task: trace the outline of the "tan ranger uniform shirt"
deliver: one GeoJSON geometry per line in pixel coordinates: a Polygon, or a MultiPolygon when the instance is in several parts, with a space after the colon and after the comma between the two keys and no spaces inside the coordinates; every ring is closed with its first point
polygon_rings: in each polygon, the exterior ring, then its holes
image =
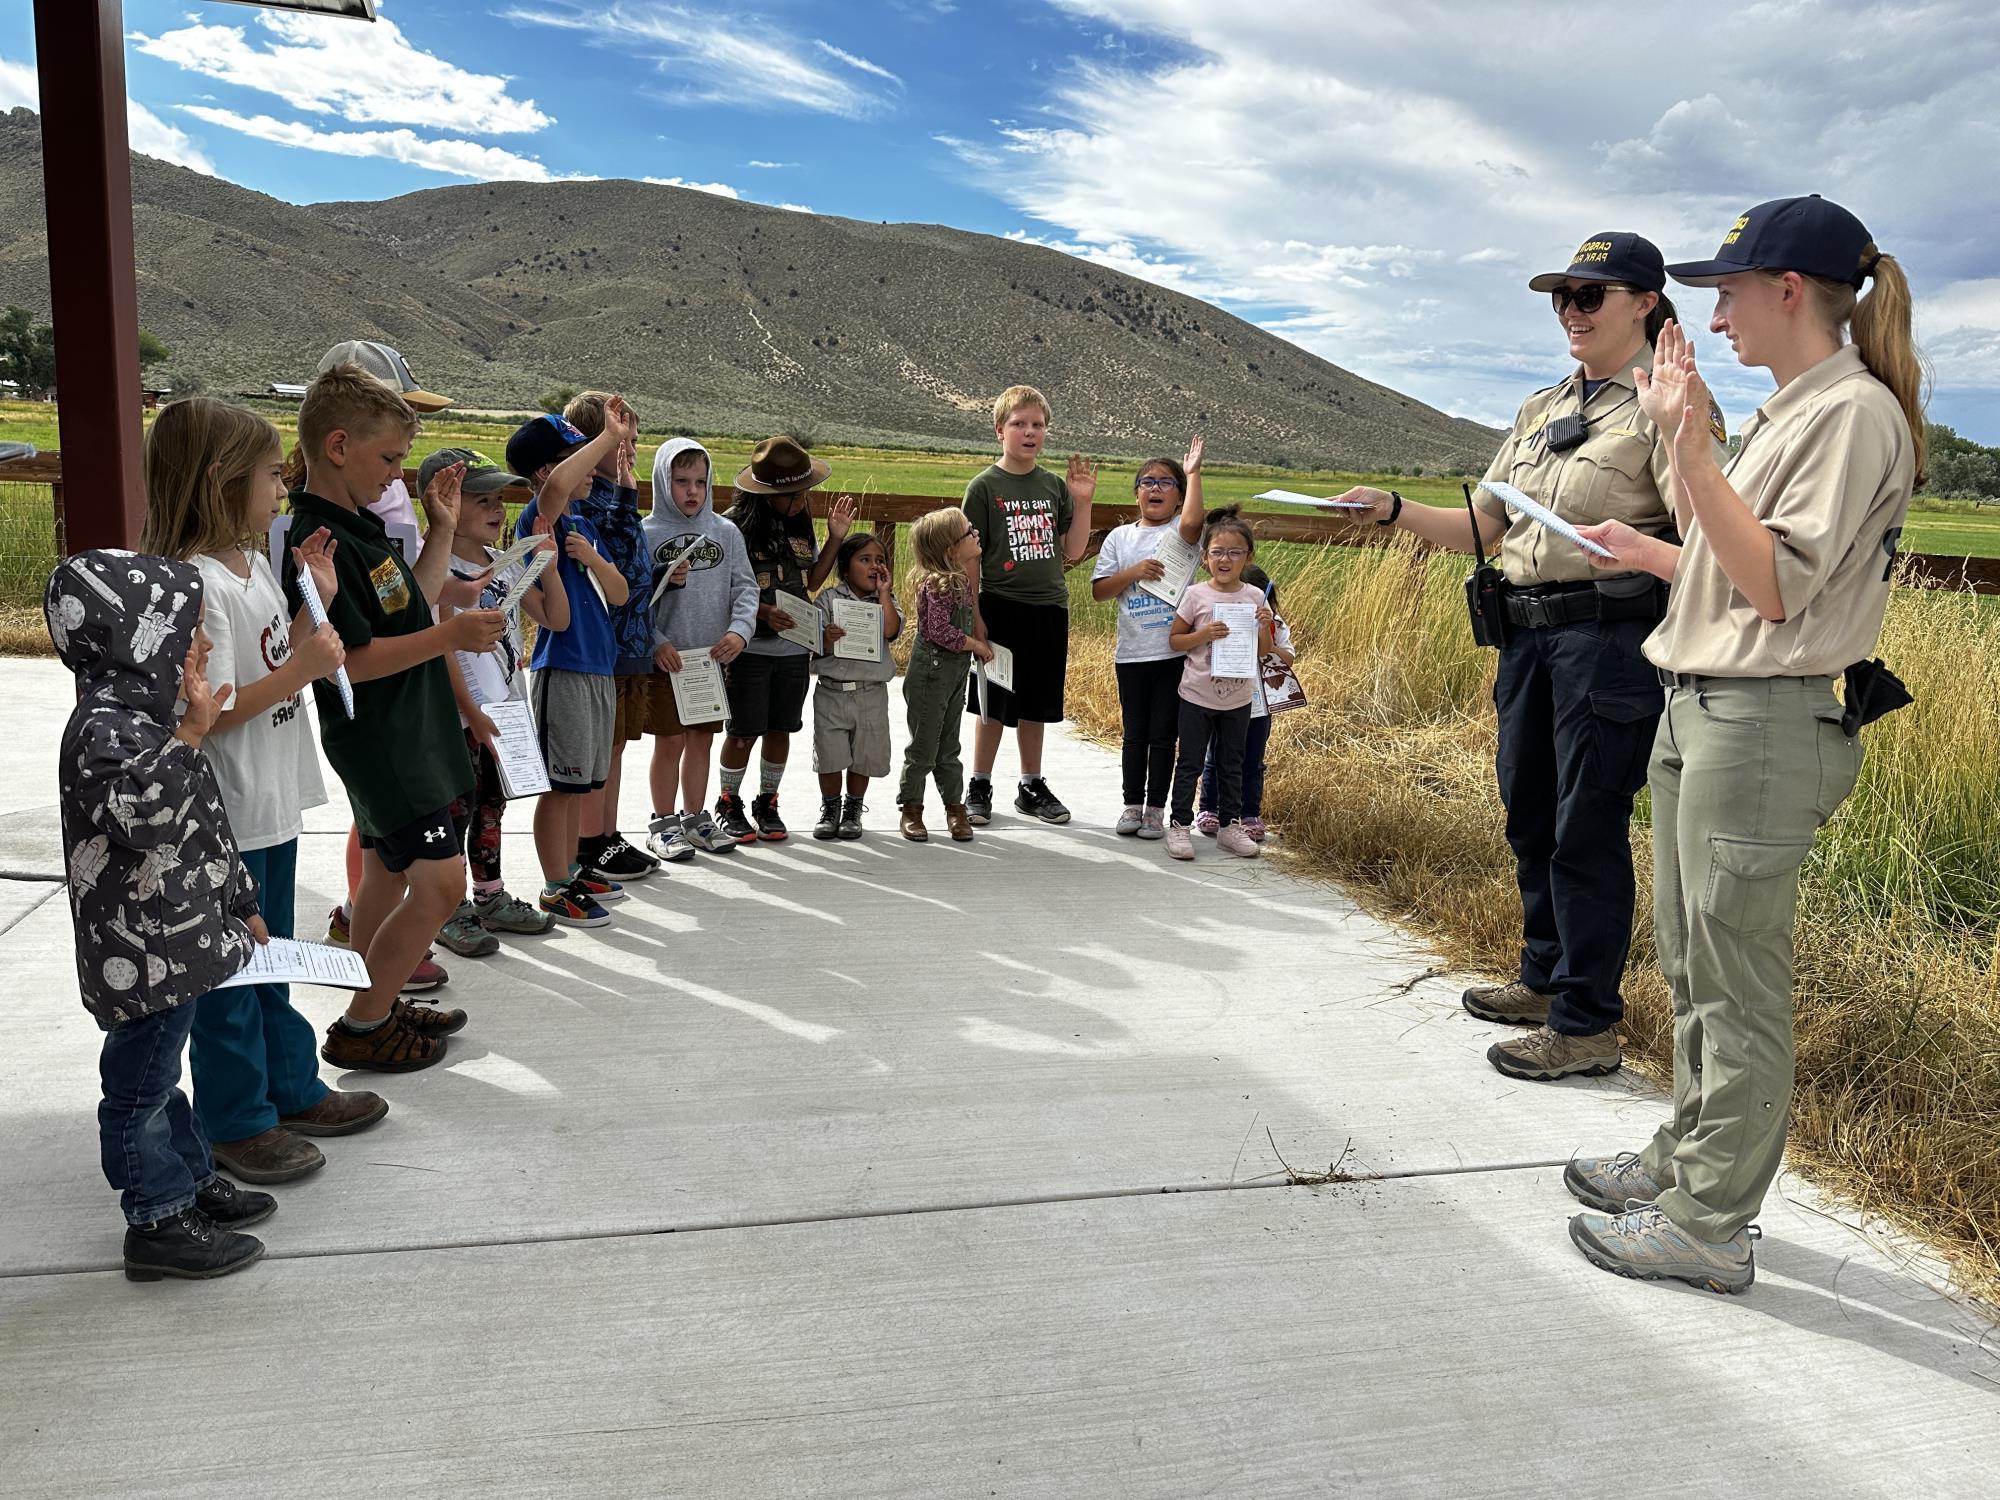
{"type": "Polygon", "coordinates": [[[1773,535],[1777,579],[1786,619],[1766,622],[1731,583],[1707,546],[1698,524],[1691,523],[1670,592],[1669,612],[1643,648],[1654,664],[1679,673],[1746,678],[1835,675],[1871,655],[1887,606],[1895,548],[1914,484],[1914,450],[1907,421],[1892,392],[1866,369],[1857,350],[1849,344],[1774,394],[1744,426],[1740,450],[1724,470],[1737,494],[1773,535]]]}
{"type": "MultiPolygon", "coordinates": [[[[1608,378],[1585,403],[1581,367],[1561,383],[1529,397],[1484,478],[1509,482],[1576,526],[1619,519],[1652,536],[1670,529],[1669,453],[1654,424],[1639,408],[1630,364],[1651,361],[1651,349],[1641,348],[1618,374],[1608,378]],[[1582,444],[1563,453],[1550,452],[1543,437],[1546,424],[1582,410],[1589,432],[1582,444]]],[[[1600,578],[1582,549],[1505,506],[1498,497],[1478,489],[1473,503],[1484,514],[1510,522],[1498,549],[1499,566],[1510,583],[1520,587],[1600,578]]]]}

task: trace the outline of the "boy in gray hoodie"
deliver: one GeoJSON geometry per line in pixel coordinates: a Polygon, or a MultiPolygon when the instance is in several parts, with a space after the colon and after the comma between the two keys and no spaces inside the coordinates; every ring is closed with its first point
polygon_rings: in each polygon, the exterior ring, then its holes
{"type": "Polygon", "coordinates": [[[682,671],[683,657],[703,653],[723,665],[736,658],[755,631],[759,592],[740,529],[714,512],[711,457],[700,443],[679,437],[662,443],[653,457],[651,510],[642,527],[656,581],[653,608],[656,671],[649,688],[645,729],[655,737],[650,769],[653,812],[646,844],[651,854],[672,862],[702,851],[734,850],[737,842],[722,831],[705,805],[711,753],[721,719],[689,724],[680,719],[670,674],[682,671]],[[685,558],[669,574],[664,567],[685,552],[685,558]]]}

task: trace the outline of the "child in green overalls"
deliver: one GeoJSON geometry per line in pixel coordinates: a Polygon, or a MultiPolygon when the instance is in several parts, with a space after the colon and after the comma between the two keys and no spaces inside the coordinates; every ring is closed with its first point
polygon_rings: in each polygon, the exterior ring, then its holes
{"type": "Polygon", "coordinates": [[[911,529],[915,564],[912,570],[919,633],[903,684],[909,732],[899,792],[901,833],[912,842],[929,839],[922,817],[925,779],[933,776],[945,803],[947,823],[953,841],[969,841],[974,836],[965,808],[959,724],[970,659],[993,660],[976,604],[981,550],[978,534],[960,509],[949,506],[924,515],[911,529]]]}

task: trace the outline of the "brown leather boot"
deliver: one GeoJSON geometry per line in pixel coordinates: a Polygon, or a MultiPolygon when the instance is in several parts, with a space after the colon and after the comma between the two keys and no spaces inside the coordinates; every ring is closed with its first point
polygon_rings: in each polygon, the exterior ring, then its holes
{"type": "Polygon", "coordinates": [[[966,804],[962,803],[946,804],[945,813],[951,840],[961,842],[971,841],[974,837],[973,828],[969,821],[966,804]]]}
{"type": "Polygon", "coordinates": [[[313,1143],[279,1125],[242,1140],[211,1143],[213,1159],[237,1177],[254,1184],[272,1184],[292,1181],[324,1166],[326,1158],[313,1143]]]}
{"type": "Polygon", "coordinates": [[[928,840],[928,831],[923,820],[923,809],[921,804],[905,804],[900,807],[900,815],[899,827],[902,834],[908,840],[921,842],[928,840]]]}
{"type": "Polygon", "coordinates": [[[364,1129],[386,1116],[389,1107],[387,1101],[374,1092],[353,1090],[330,1090],[316,1105],[298,1114],[280,1117],[282,1127],[301,1135],[314,1136],[341,1136],[364,1129]]]}

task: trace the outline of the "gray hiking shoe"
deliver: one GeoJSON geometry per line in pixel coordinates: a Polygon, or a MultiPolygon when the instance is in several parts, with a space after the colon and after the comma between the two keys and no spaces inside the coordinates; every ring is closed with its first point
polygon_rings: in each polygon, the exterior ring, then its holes
{"type": "Polygon", "coordinates": [[[1491,1046],[1486,1057],[1497,1070],[1511,1077],[1534,1081],[1551,1081],[1570,1076],[1597,1077],[1616,1071],[1623,1060],[1615,1029],[1584,1036],[1568,1036],[1545,1026],[1491,1046]]]}
{"type": "Polygon", "coordinates": [[[472,904],[479,923],[490,933],[540,934],[548,932],[554,924],[552,918],[504,889],[487,898],[476,898],[472,904]]]}
{"type": "Polygon", "coordinates": [[[453,916],[444,926],[438,935],[438,942],[461,957],[483,957],[498,951],[500,944],[498,939],[482,925],[471,901],[462,901],[453,916]]]}
{"type": "Polygon", "coordinates": [[[1463,991],[1462,1002],[1465,1010],[1480,1020],[1504,1024],[1538,1026],[1546,1024],[1552,997],[1536,991],[1523,982],[1517,980],[1506,984],[1473,986],[1463,991]]]}
{"type": "Polygon", "coordinates": [[[1755,1279],[1753,1241],[1762,1234],[1753,1224],[1720,1244],[1700,1239],[1677,1226],[1654,1203],[1637,1203],[1614,1215],[1586,1213],[1573,1216],[1568,1227],[1572,1240],[1588,1260],[1601,1269],[1637,1280],[1678,1280],[1713,1292],[1735,1294],[1747,1290],[1755,1279]]]}
{"type": "Polygon", "coordinates": [[[1563,1177],[1564,1186],[1580,1203],[1604,1213],[1620,1213],[1628,1202],[1654,1202],[1665,1187],[1642,1164],[1638,1152],[1623,1152],[1611,1157],[1581,1157],[1572,1159],[1566,1167],[1563,1177]]]}

